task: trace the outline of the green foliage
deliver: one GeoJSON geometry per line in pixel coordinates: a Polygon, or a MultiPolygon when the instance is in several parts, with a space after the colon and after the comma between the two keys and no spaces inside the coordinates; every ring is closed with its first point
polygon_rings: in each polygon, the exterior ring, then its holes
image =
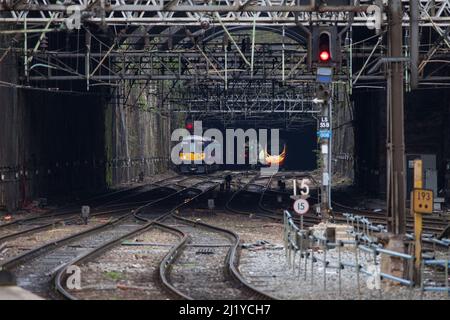
{"type": "Polygon", "coordinates": [[[109,272],[105,272],[105,276],[115,281],[123,279],[123,274],[121,272],[115,271],[107,271],[109,272]]]}

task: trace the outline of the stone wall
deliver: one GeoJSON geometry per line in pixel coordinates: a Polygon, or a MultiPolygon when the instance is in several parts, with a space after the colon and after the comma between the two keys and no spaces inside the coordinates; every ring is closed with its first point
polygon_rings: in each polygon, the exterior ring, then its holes
{"type": "Polygon", "coordinates": [[[346,86],[339,84],[334,86],[334,91],[335,99],[334,98],[332,127],[333,131],[332,146],[332,162],[333,173],[352,181],[354,180],[354,150],[355,146],[354,139],[354,118],[353,105],[349,97],[346,86]]]}
{"type": "Polygon", "coordinates": [[[0,79],[3,85],[0,90],[0,207],[9,211],[17,209],[37,197],[57,197],[101,190],[105,187],[104,119],[103,96],[101,91],[70,93],[64,91],[54,92],[43,89],[37,90],[12,85],[21,83],[18,78],[21,68],[18,57],[9,53],[0,64],[0,79]]]}
{"type": "MultiPolygon", "coordinates": [[[[449,92],[445,89],[422,89],[414,92],[405,94],[405,142],[406,154],[434,154],[438,157],[436,165],[438,172],[438,189],[449,188],[444,176],[450,174],[446,167],[450,159],[450,129],[448,125],[450,118],[449,92]]],[[[362,189],[368,192],[384,195],[386,190],[386,90],[362,90],[354,93],[353,98],[355,106],[356,146],[356,183],[362,189]]]]}
{"type": "MultiPolygon", "coordinates": [[[[20,110],[16,107],[18,99],[18,89],[9,87],[3,82],[12,83],[17,83],[17,73],[15,70],[17,62],[14,56],[7,54],[2,50],[0,56],[4,57],[0,64],[0,81],[2,81],[2,85],[0,85],[0,178],[0,208],[5,208],[10,209],[17,206],[19,202],[19,183],[15,176],[16,175],[19,158],[18,152],[14,146],[18,145],[19,132],[17,132],[17,128],[14,124],[21,120],[20,110]]],[[[4,36],[0,35],[0,41],[1,47],[8,47],[10,39],[4,36]]]]}
{"type": "Polygon", "coordinates": [[[170,144],[170,118],[161,106],[158,93],[159,89],[155,83],[149,84],[135,84],[131,87],[125,82],[113,92],[111,101],[107,107],[105,120],[106,126],[106,150],[109,166],[107,170],[107,185],[114,185],[138,180],[140,174],[147,176],[166,171],[169,166],[170,144]]]}
{"type": "MultiPolygon", "coordinates": [[[[31,200],[41,197],[58,200],[103,190],[107,187],[136,180],[141,172],[147,176],[167,170],[170,144],[170,119],[159,105],[159,90],[155,85],[126,87],[118,87],[122,92],[120,97],[108,87],[93,87],[86,91],[86,82],[70,82],[50,83],[50,87],[58,87],[60,91],[24,88],[18,75],[23,74],[21,59],[12,50],[0,61],[0,135],[0,210],[13,211],[28,204],[31,200]]],[[[8,46],[10,40],[3,37],[0,40],[0,49],[8,46]]],[[[0,50],[0,58],[5,51],[0,50]]],[[[43,83],[38,85],[47,86],[43,83]]]]}

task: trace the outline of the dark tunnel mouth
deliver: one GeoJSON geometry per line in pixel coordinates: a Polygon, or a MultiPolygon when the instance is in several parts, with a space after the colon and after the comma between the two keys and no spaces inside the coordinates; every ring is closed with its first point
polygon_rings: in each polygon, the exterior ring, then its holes
{"type": "MultiPolygon", "coordinates": [[[[288,171],[308,171],[317,169],[317,151],[318,146],[317,141],[317,124],[312,122],[299,129],[290,129],[280,128],[279,131],[279,153],[286,149],[286,158],[280,169],[288,171]]],[[[226,145],[226,129],[236,130],[241,129],[245,132],[249,129],[255,129],[257,133],[260,127],[253,127],[247,124],[241,127],[237,124],[234,126],[228,125],[224,126],[216,122],[203,121],[203,127],[209,129],[214,128],[221,131],[224,139],[223,154],[225,160],[228,151],[226,145]]],[[[234,138],[234,164],[224,164],[221,168],[228,169],[244,169],[251,168],[248,158],[245,165],[237,164],[237,153],[238,151],[237,138],[234,138]]],[[[271,141],[269,133],[268,138],[267,150],[270,155],[271,148],[270,141],[271,141]]],[[[270,132],[270,129],[278,129],[278,128],[261,128],[266,129],[270,132]]],[[[248,144],[248,137],[244,141],[248,144]]]]}

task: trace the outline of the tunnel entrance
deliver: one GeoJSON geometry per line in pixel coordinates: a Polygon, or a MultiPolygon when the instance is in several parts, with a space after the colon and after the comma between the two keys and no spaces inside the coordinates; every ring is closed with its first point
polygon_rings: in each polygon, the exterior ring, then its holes
{"type": "MultiPolygon", "coordinates": [[[[249,145],[249,137],[253,132],[260,143],[263,136],[260,134],[260,130],[267,132],[267,146],[265,150],[272,155],[271,138],[271,130],[276,130],[278,137],[278,156],[284,152],[285,156],[283,162],[280,166],[280,170],[306,171],[315,170],[317,167],[317,127],[316,120],[311,116],[309,120],[305,120],[303,124],[291,129],[273,127],[253,126],[243,122],[238,123],[233,126],[229,125],[226,128],[221,122],[202,122],[203,131],[204,133],[211,129],[216,129],[221,132],[223,139],[223,150],[224,162],[223,169],[248,169],[257,167],[262,164],[252,166],[251,163],[249,145]],[[233,135],[240,131],[246,135],[244,145],[240,145],[240,140],[233,135]],[[232,151],[227,141],[227,131],[232,132],[232,151]],[[241,152],[245,154],[244,164],[238,164],[238,156],[241,152]],[[226,154],[234,154],[232,163],[226,163],[226,154]]],[[[192,124],[191,120],[186,123],[192,124]]],[[[254,153],[258,157],[261,155],[254,153]]]]}
{"type": "MultiPolygon", "coordinates": [[[[71,197],[85,193],[99,192],[105,188],[105,153],[104,90],[93,90],[89,92],[79,93],[68,90],[34,90],[4,87],[0,89],[1,109],[0,126],[0,168],[2,180],[0,184],[0,206],[8,210],[29,205],[32,199],[41,198],[61,199],[61,195],[71,197]]],[[[0,70],[3,79],[9,74],[6,67],[0,70]]]]}
{"type": "Polygon", "coordinates": [[[282,134],[288,146],[288,154],[286,160],[285,167],[284,165],[285,170],[300,171],[311,171],[317,169],[317,138],[316,131],[317,129],[315,124],[307,124],[304,128],[293,131],[282,132],[282,134]]]}
{"type": "MultiPolygon", "coordinates": [[[[22,55],[7,51],[0,64],[0,114],[0,210],[11,211],[28,206],[34,199],[45,198],[50,204],[54,201],[60,202],[104,191],[108,188],[138,180],[141,175],[148,176],[166,170],[168,166],[168,150],[170,134],[170,117],[156,110],[159,98],[156,93],[159,89],[157,82],[134,85],[122,82],[111,85],[78,79],[59,81],[29,80],[25,73],[43,76],[42,70],[50,70],[45,76],[58,76],[69,73],[79,73],[75,68],[82,68],[84,72],[91,67],[95,69],[94,62],[88,67],[81,60],[79,52],[81,42],[86,43],[89,33],[58,32],[49,34],[41,40],[30,35],[28,45],[36,45],[38,53],[25,69],[22,55]],[[54,54],[67,49],[69,57],[54,60],[54,54]]],[[[99,32],[92,43],[90,50],[100,50],[110,35],[99,32]]],[[[18,45],[14,38],[1,35],[0,43],[18,45]]],[[[93,28],[90,32],[97,33],[99,29],[93,28]]]]}

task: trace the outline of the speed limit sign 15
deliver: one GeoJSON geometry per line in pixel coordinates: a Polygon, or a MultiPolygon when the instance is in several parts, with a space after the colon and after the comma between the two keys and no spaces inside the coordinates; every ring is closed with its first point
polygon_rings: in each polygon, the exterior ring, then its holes
{"type": "Polygon", "coordinates": [[[307,200],[303,199],[299,199],[295,201],[293,206],[294,210],[297,214],[302,215],[306,214],[309,210],[309,204],[307,200]]]}

